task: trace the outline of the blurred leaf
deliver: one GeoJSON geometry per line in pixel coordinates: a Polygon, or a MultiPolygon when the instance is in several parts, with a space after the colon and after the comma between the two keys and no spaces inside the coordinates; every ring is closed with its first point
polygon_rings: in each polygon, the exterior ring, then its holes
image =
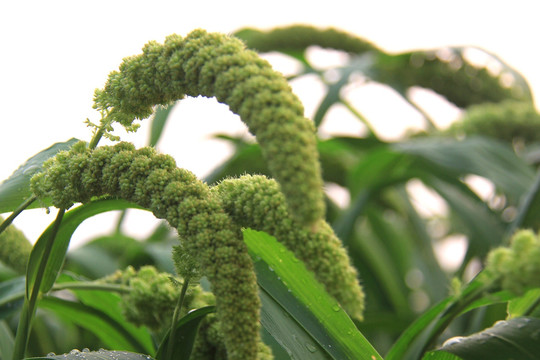
{"type": "Polygon", "coordinates": [[[41,357],[27,358],[27,360],[86,360],[155,360],[150,357],[146,355],[134,353],[123,351],[111,351],[102,349],[98,351],[85,351],[73,350],[67,354],[52,356],[41,357]]]}
{"type": "Polygon", "coordinates": [[[504,225],[502,222],[476,194],[463,184],[456,180],[449,179],[449,183],[433,176],[425,176],[422,180],[441,195],[466,227],[465,231],[470,241],[467,256],[469,259],[475,256],[483,257],[490,249],[501,244],[504,234],[504,225]]]}
{"type": "MultiPolygon", "coordinates": [[[[102,312],[113,320],[127,333],[132,337],[136,339],[138,343],[144,348],[143,352],[151,354],[155,351],[152,338],[148,330],[144,327],[136,326],[126,320],[123,314],[121,303],[122,299],[118,294],[108,291],[81,289],[69,289],[82,304],[102,312]]],[[[62,273],[58,282],[63,284],[75,281],[81,281],[72,274],[62,273]]]]}
{"type": "Polygon", "coordinates": [[[263,158],[259,145],[255,144],[247,144],[238,148],[231,158],[212,171],[204,180],[209,183],[214,183],[226,177],[238,176],[245,173],[266,175],[267,176],[271,176],[267,168],[266,163],[263,158]]]}
{"type": "MultiPolygon", "coordinates": [[[[68,246],[72,235],[80,224],[88,218],[104,212],[129,208],[141,208],[136,205],[123,200],[113,199],[104,199],[88,203],[71,210],[65,214],[61,225],[54,242],[50,258],[49,258],[40,289],[41,292],[45,293],[51,289],[63,264],[66,252],[68,246]]],[[[42,259],[42,255],[45,249],[46,241],[49,237],[54,225],[54,222],[46,229],[35,244],[29,259],[27,272],[29,280],[27,284],[27,292],[29,295],[38,274],[39,264],[42,259]]]]}
{"type": "MultiPolygon", "coordinates": [[[[432,138],[411,140],[391,145],[392,149],[403,154],[410,154],[427,161],[429,165],[434,165],[438,167],[432,170],[443,169],[450,176],[473,174],[484,177],[491,181],[503,192],[516,201],[529,189],[534,180],[534,173],[531,167],[516,155],[506,144],[490,139],[479,137],[469,137],[461,141],[444,138],[432,138]]],[[[425,171],[429,169],[424,166],[425,171]]]]}
{"type": "Polygon", "coordinates": [[[533,311],[538,309],[540,302],[540,289],[536,288],[537,289],[532,289],[526,292],[523,296],[516,298],[509,302],[507,310],[508,314],[508,318],[514,318],[522,316],[530,316],[533,311]]]}
{"type": "Polygon", "coordinates": [[[22,307],[22,304],[25,292],[25,280],[24,276],[22,276],[6,281],[0,283],[0,320],[4,319],[11,315],[22,307]]]}
{"type": "Polygon", "coordinates": [[[208,306],[191,311],[179,320],[177,324],[174,339],[174,345],[172,354],[167,354],[167,347],[170,340],[170,329],[163,338],[155,357],[158,360],[168,359],[183,360],[189,360],[193,347],[198,330],[200,322],[205,318],[207,314],[215,312],[215,306],[208,306]]]}
{"type": "Polygon", "coordinates": [[[100,278],[113,273],[115,271],[120,268],[118,260],[113,257],[104,249],[94,246],[85,245],[69,251],[67,255],[65,268],[92,279],[100,278]]]}
{"type": "MultiPolygon", "coordinates": [[[[30,188],[30,180],[32,176],[41,171],[43,163],[48,159],[56,155],[58,152],[70,149],[72,145],[80,141],[80,140],[73,138],[65,142],[52,144],[52,146],[38,153],[30,158],[23,164],[7,179],[0,184],[0,213],[10,212],[14,210],[32,195],[30,188]]],[[[46,206],[50,204],[45,200],[40,200],[27,208],[36,208],[46,206]]]]}
{"type": "Polygon", "coordinates": [[[521,228],[532,228],[538,231],[539,227],[538,213],[540,212],[540,173],[538,173],[536,179],[527,191],[525,195],[521,200],[518,208],[516,217],[508,227],[506,234],[507,237],[511,237],[515,231],[521,228]]]}
{"type": "Polygon", "coordinates": [[[160,139],[164,128],[171,111],[174,107],[174,103],[170,105],[164,106],[158,105],[155,110],[154,114],[152,116],[150,133],[149,146],[155,147],[160,139]]]}
{"type": "MultiPolygon", "coordinates": [[[[290,316],[296,320],[319,345],[319,350],[324,351],[334,359],[341,359],[348,358],[362,360],[382,359],[371,345],[357,329],[352,321],[335,300],[328,295],[321,284],[319,284],[301,262],[297,260],[291,252],[269,235],[263,232],[246,229],[244,233],[244,239],[254,260],[260,287],[282,306],[290,316]]],[[[269,325],[265,328],[282,344],[290,343],[290,338],[281,338],[282,334],[272,332],[269,325]]],[[[313,357],[312,349],[318,350],[313,343],[309,343],[304,346],[313,357]]]]}
{"type": "Polygon", "coordinates": [[[448,352],[458,356],[465,360],[489,359],[498,360],[518,359],[523,360],[537,360],[540,353],[540,319],[532,318],[522,317],[504,321],[497,322],[493,327],[467,337],[450,339],[444,344],[440,351],[448,352]]]}
{"type": "Polygon", "coordinates": [[[43,298],[40,302],[40,308],[47,309],[55,312],[58,317],[68,320],[90,331],[100,338],[107,347],[121,350],[143,352],[147,350],[145,345],[140,343],[138,338],[125,329],[124,324],[119,322],[104,312],[93,307],[79,303],[48,296],[43,298]]]}
{"type": "Polygon", "coordinates": [[[339,80],[329,85],[328,86],[326,94],[322,101],[319,105],[313,118],[314,123],[316,127],[320,126],[328,110],[335,104],[341,101],[341,92],[344,86],[348,84],[350,76],[356,72],[364,73],[372,65],[373,61],[372,57],[366,54],[366,55],[353,58],[346,66],[334,70],[339,71],[339,80]]]}
{"type": "Polygon", "coordinates": [[[12,357],[14,345],[14,337],[12,332],[10,328],[6,322],[0,319],[0,359],[11,359],[12,357]]]}
{"type": "Polygon", "coordinates": [[[424,357],[422,357],[422,360],[463,360],[463,359],[453,354],[448,353],[439,351],[435,351],[427,353],[426,353],[424,357]]]}

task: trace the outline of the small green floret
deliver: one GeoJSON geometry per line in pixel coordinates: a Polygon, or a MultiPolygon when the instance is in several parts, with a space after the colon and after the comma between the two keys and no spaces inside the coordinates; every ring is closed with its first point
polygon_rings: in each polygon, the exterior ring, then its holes
{"type": "MultiPolygon", "coordinates": [[[[0,235],[0,261],[20,274],[24,274],[26,271],[26,266],[32,249],[32,245],[23,233],[12,225],[9,225],[0,235]]],[[[0,216],[0,224],[5,220],[0,216]]]]}
{"type": "Polygon", "coordinates": [[[517,294],[523,294],[526,290],[536,287],[540,287],[540,238],[533,232],[529,230],[521,230],[513,236],[510,247],[501,247],[493,250],[489,253],[487,258],[485,272],[491,281],[499,285],[504,289],[511,291],[517,294]]]}

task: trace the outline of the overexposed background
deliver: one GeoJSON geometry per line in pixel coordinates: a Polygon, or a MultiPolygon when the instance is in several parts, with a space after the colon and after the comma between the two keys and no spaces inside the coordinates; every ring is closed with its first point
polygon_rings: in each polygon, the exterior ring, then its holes
{"type": "MultiPolygon", "coordinates": [[[[383,49],[394,52],[451,45],[477,45],[495,53],[525,76],[529,81],[534,93],[540,94],[540,69],[538,65],[538,38],[540,28],[535,1],[477,1],[459,0],[443,2],[425,0],[364,2],[337,0],[323,2],[278,0],[264,2],[244,1],[173,1],[97,0],[89,2],[54,1],[1,1],[0,6],[0,109],[0,181],[6,178],[29,157],[52,144],[74,137],[84,140],[90,140],[90,132],[83,122],[86,118],[96,121],[100,118],[92,108],[93,90],[103,86],[109,72],[117,68],[123,57],[140,53],[142,46],[149,40],[161,41],[171,33],[186,34],[196,28],[229,33],[247,26],[265,29],[297,23],[336,27],[367,39],[383,49]]],[[[221,142],[208,140],[208,131],[243,133],[246,128],[226,107],[211,100],[188,99],[175,109],[175,120],[168,125],[166,134],[159,145],[159,150],[174,156],[180,166],[190,170],[202,177],[210,171],[213,165],[227,157],[229,149],[221,142]]],[[[372,109],[384,111],[384,118],[393,122],[373,125],[390,138],[421,122],[419,115],[397,106],[391,108],[373,99],[369,104],[372,109]]],[[[33,241],[54,218],[54,212],[47,216],[44,210],[31,210],[23,213],[15,222],[33,241]]],[[[292,87],[306,105],[306,116],[311,116],[321,94],[316,84],[299,82],[292,87]]],[[[97,217],[78,230],[73,243],[80,243],[90,233],[108,232],[111,222],[97,217]]],[[[149,216],[135,215],[130,222],[131,231],[142,234],[151,230],[152,225],[146,221],[149,216]]],[[[144,147],[148,140],[146,123],[137,134],[124,138],[144,147]]],[[[455,109],[443,108],[449,121],[460,114],[455,109]]],[[[329,54],[329,61],[339,61],[335,54],[329,54]]],[[[287,70],[277,60],[276,67],[282,71],[287,70]]],[[[433,205],[436,210],[440,204],[433,205]]]]}

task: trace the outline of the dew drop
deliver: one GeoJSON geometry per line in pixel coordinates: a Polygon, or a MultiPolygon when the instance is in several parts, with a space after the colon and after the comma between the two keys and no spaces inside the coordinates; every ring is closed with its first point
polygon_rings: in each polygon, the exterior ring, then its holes
{"type": "Polygon", "coordinates": [[[443,347],[449,346],[460,343],[464,338],[460,336],[456,336],[448,339],[443,343],[443,347]]]}
{"type": "Polygon", "coordinates": [[[271,272],[272,272],[275,270],[270,266],[268,267],[271,272]]]}
{"type": "Polygon", "coordinates": [[[75,355],[80,353],[81,352],[77,349],[74,349],[70,351],[69,354],[71,355],[75,355]]]}
{"type": "Polygon", "coordinates": [[[309,352],[310,351],[311,353],[315,353],[317,351],[316,347],[311,344],[307,343],[305,345],[309,352]]]}
{"type": "Polygon", "coordinates": [[[333,306],[332,309],[335,313],[336,312],[340,311],[340,309],[339,304],[338,306],[337,304],[333,306]]]}
{"type": "Polygon", "coordinates": [[[90,349],[88,348],[84,348],[83,347],[82,352],[90,352],[90,349]]]}
{"type": "Polygon", "coordinates": [[[46,356],[47,357],[53,357],[57,355],[53,352],[49,352],[46,356]]]}

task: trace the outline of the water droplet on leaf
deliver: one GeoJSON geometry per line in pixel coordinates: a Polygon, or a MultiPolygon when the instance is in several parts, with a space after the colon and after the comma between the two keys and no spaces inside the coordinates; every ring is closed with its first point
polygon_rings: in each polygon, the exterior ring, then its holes
{"type": "Polygon", "coordinates": [[[443,343],[443,347],[449,346],[460,343],[464,338],[460,336],[456,336],[448,339],[443,343]]]}
{"type": "Polygon", "coordinates": [[[305,344],[307,349],[312,353],[316,352],[317,351],[316,347],[311,344],[307,343],[305,344]]]}

